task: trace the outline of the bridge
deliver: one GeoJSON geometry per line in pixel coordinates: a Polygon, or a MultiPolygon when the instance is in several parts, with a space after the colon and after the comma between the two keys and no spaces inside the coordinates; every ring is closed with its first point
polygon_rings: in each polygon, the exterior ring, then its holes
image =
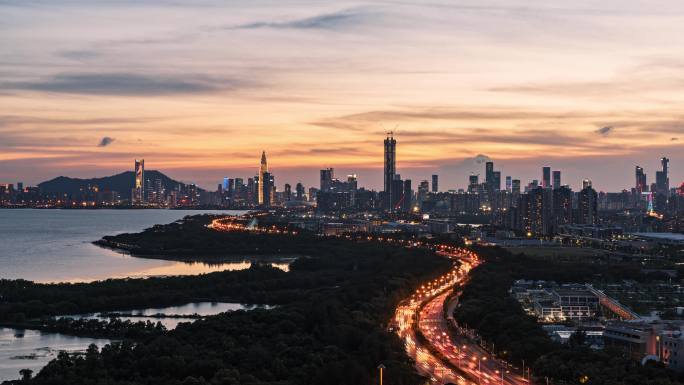
{"type": "Polygon", "coordinates": [[[606,308],[623,320],[639,320],[641,317],[636,313],[626,306],[622,304],[617,300],[612,298],[601,291],[596,289],[592,285],[588,284],[586,286],[588,290],[598,297],[600,305],[606,308]]]}

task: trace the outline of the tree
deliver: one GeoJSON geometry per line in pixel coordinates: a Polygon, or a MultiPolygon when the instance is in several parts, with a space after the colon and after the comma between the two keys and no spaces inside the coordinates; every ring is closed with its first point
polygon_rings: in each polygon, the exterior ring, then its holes
{"type": "Polygon", "coordinates": [[[19,372],[19,373],[21,377],[21,381],[27,381],[31,380],[33,373],[34,372],[30,369],[21,369],[19,372]]]}

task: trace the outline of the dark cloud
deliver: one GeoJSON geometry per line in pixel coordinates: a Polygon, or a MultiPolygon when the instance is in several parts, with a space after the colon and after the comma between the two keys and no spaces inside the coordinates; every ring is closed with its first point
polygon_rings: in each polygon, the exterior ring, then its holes
{"type": "Polygon", "coordinates": [[[13,90],[24,90],[76,94],[146,96],[177,94],[204,93],[235,88],[243,84],[242,82],[226,80],[214,80],[198,76],[179,76],[145,75],[125,73],[77,74],[62,74],[40,81],[4,83],[0,87],[13,90]]]}
{"type": "Polygon", "coordinates": [[[673,137],[672,136],[671,141],[676,141],[680,139],[677,137],[673,137]]]}
{"type": "Polygon", "coordinates": [[[257,29],[262,28],[285,29],[327,29],[332,30],[349,27],[363,23],[369,20],[372,15],[366,12],[358,10],[343,10],[338,12],[323,14],[306,18],[284,21],[256,22],[237,26],[232,28],[243,29],[257,29]]]}
{"type": "Polygon", "coordinates": [[[115,141],[115,138],[114,138],[106,136],[102,138],[97,146],[100,147],[105,147],[109,145],[115,141]]]}
{"type": "Polygon", "coordinates": [[[613,132],[614,128],[613,126],[605,126],[593,131],[598,134],[605,136],[613,132]]]}

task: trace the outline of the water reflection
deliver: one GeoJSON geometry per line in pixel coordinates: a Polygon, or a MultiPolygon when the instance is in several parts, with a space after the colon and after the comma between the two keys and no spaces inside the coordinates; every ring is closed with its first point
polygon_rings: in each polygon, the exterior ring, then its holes
{"type": "MultiPolygon", "coordinates": [[[[70,336],[56,333],[45,333],[34,330],[0,328],[0,382],[19,378],[19,370],[27,368],[33,370],[35,374],[50,361],[56,357],[59,351],[78,352],[84,352],[91,343],[97,344],[100,348],[111,341],[104,339],[96,339],[70,336]]],[[[248,310],[260,308],[267,309],[271,306],[218,302],[197,302],[178,306],[123,311],[115,313],[127,314],[118,318],[134,322],[145,321],[160,322],[170,330],[175,328],[180,322],[193,322],[199,318],[237,310],[248,310]],[[155,318],[159,313],[174,318],[155,318]]],[[[72,318],[85,318],[108,319],[97,314],[68,315],[72,318]]]]}
{"type": "MultiPolygon", "coordinates": [[[[235,271],[248,269],[255,263],[266,264],[287,272],[289,271],[290,264],[294,261],[295,258],[282,258],[275,262],[257,262],[248,259],[237,261],[214,262],[210,263],[206,262],[191,262],[169,261],[155,260],[160,262],[162,266],[156,266],[116,275],[111,276],[108,278],[144,278],[156,276],[171,276],[196,275],[222,271],[235,271]]],[[[76,283],[92,281],[92,277],[76,278],[67,280],[66,282],[76,283]]]]}
{"type": "MultiPolygon", "coordinates": [[[[266,309],[271,307],[267,305],[252,305],[235,303],[213,302],[197,302],[184,305],[158,308],[149,308],[136,310],[118,311],[108,313],[110,314],[116,314],[118,319],[134,322],[143,321],[160,322],[169,330],[175,329],[180,322],[192,322],[200,318],[226,312],[240,310],[250,310],[259,308],[266,309]]],[[[85,314],[64,316],[76,319],[94,319],[107,320],[111,317],[106,314],[94,313],[96,314],[85,314]]]]}
{"type": "Polygon", "coordinates": [[[33,330],[25,330],[5,328],[0,328],[0,382],[19,378],[19,369],[31,369],[36,373],[51,360],[55,358],[60,351],[77,352],[84,352],[92,342],[102,348],[110,340],[78,337],[69,336],[55,333],[43,333],[33,330]]]}

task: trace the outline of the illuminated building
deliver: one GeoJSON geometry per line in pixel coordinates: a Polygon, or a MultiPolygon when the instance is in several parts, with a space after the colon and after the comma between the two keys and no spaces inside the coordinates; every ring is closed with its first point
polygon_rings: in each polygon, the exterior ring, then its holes
{"type": "Polygon", "coordinates": [[[385,208],[391,212],[393,209],[393,205],[396,201],[395,197],[396,193],[393,193],[393,186],[396,175],[396,141],[393,137],[393,133],[389,131],[388,135],[384,141],[384,192],[385,208]]]}
{"type": "Polygon", "coordinates": [[[263,172],[259,179],[259,193],[262,200],[261,204],[268,206],[272,205],[274,201],[274,178],[271,173],[267,172],[263,172]]]}
{"type": "Polygon", "coordinates": [[[261,160],[260,169],[257,182],[256,180],[256,186],[258,199],[257,203],[260,205],[265,204],[266,200],[264,196],[264,191],[267,190],[263,187],[267,184],[264,174],[268,173],[268,166],[265,151],[262,152],[261,160]]]}
{"type": "Polygon", "coordinates": [[[567,225],[572,223],[573,205],[573,192],[568,186],[562,186],[561,187],[553,189],[553,215],[554,229],[557,231],[560,226],[567,225]]]}
{"type": "Polygon", "coordinates": [[[661,212],[666,210],[668,201],[669,193],[669,180],[668,171],[669,159],[665,157],[661,158],[662,170],[656,172],[656,180],[655,189],[651,189],[655,192],[655,206],[657,211],[661,212]]]}
{"type": "Polygon", "coordinates": [[[592,188],[591,181],[585,179],[582,191],[579,192],[578,199],[578,213],[577,224],[596,224],[598,221],[598,193],[592,188]]]}
{"type": "Polygon", "coordinates": [[[141,204],[145,203],[145,190],[144,167],[144,159],[135,159],[135,170],[134,172],[135,176],[133,192],[132,197],[132,204],[141,204]]]}
{"type": "Polygon", "coordinates": [[[647,180],[646,175],[643,168],[639,166],[635,166],[635,175],[636,181],[635,185],[636,191],[639,194],[648,191],[647,184],[647,180]]]}

